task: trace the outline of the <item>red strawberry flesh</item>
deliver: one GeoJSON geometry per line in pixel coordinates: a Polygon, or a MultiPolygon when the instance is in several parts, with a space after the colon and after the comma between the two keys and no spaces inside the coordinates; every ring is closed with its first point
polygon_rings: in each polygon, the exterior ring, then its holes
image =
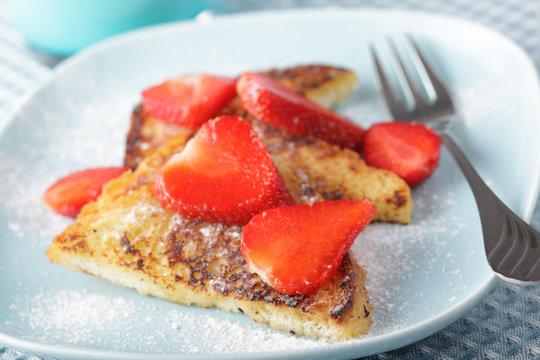
{"type": "Polygon", "coordinates": [[[242,234],[241,250],[244,258],[252,270],[281,292],[289,295],[300,294],[309,295],[318,290],[335,272],[340,265],[343,257],[359,234],[375,215],[376,207],[367,199],[362,201],[356,200],[347,200],[318,202],[311,205],[300,205],[284,206],[268,210],[253,217],[245,227],[242,234]]]}
{"type": "Polygon", "coordinates": [[[266,74],[246,72],[238,79],[237,90],[244,108],[254,116],[270,124],[299,136],[313,136],[344,147],[360,150],[364,130],[345,117],[331,110],[321,106],[290,90],[266,74]]]}
{"type": "Polygon", "coordinates": [[[366,133],[364,138],[363,153],[365,161],[368,165],[392,171],[402,178],[411,186],[415,186],[421,183],[429,177],[437,167],[440,153],[441,139],[435,131],[422,124],[412,123],[386,122],[373,125],[366,133]]]}
{"type": "Polygon", "coordinates": [[[143,103],[143,109],[151,116],[171,124],[194,129],[198,128],[205,122],[219,114],[221,109],[236,96],[236,79],[227,77],[204,74],[192,74],[171,79],[142,91],[143,103]]]}
{"type": "Polygon", "coordinates": [[[183,151],[173,156],[157,175],[154,186],[157,195],[164,205],[172,208],[188,219],[199,218],[207,221],[241,225],[246,224],[253,215],[268,208],[293,203],[292,197],[286,188],[278,171],[260,140],[248,122],[236,116],[222,116],[203,125],[197,133],[188,143],[183,151]]]}
{"type": "Polygon", "coordinates": [[[44,202],[54,211],[62,215],[70,217],[76,217],[84,205],[96,199],[101,194],[103,185],[122,174],[128,168],[122,167],[104,167],[100,168],[93,168],[75,172],[57,181],[45,191],[43,198],[44,202]]]}

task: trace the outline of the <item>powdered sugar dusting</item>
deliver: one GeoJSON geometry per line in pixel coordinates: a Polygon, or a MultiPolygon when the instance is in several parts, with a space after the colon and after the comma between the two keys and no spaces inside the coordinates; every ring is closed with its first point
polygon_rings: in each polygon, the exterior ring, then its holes
{"type": "Polygon", "coordinates": [[[162,211],[162,209],[159,209],[151,205],[143,205],[135,207],[122,219],[125,223],[130,224],[134,224],[142,222],[146,220],[150,216],[158,212],[162,211]]]}
{"type": "Polygon", "coordinates": [[[215,311],[192,308],[188,311],[183,307],[166,306],[166,309],[153,302],[140,299],[135,300],[123,297],[92,293],[88,291],[61,290],[56,292],[42,290],[34,296],[17,295],[9,307],[11,311],[18,312],[20,322],[25,323],[35,335],[32,339],[52,344],[64,344],[95,348],[111,346],[118,350],[126,350],[146,353],[150,352],[195,354],[204,353],[233,353],[271,351],[291,349],[313,348],[322,342],[277,332],[247,321],[247,317],[228,319],[227,315],[215,311]],[[142,325],[150,331],[138,331],[142,325]],[[119,337],[111,337],[110,334],[123,334],[119,337]]]}
{"type": "MultiPolygon", "coordinates": [[[[453,238],[460,237],[467,226],[462,209],[463,204],[458,204],[454,199],[463,195],[456,195],[455,191],[467,191],[466,185],[454,181],[459,171],[449,165],[443,169],[438,169],[432,180],[433,186],[427,185],[416,189],[412,192],[414,203],[413,222],[408,225],[379,223],[371,224],[362,232],[352,247],[355,256],[367,271],[367,287],[375,306],[373,314],[374,324],[369,333],[369,337],[385,334],[404,328],[409,324],[416,321],[418,302],[425,302],[425,296],[436,296],[421,292],[411,292],[411,288],[418,288],[414,283],[423,282],[430,284],[444,278],[446,273],[454,274],[457,282],[462,276],[461,262],[474,254],[463,254],[460,250],[451,251],[453,238]],[[438,193],[433,192],[434,187],[438,188],[438,193]]],[[[458,298],[454,294],[440,300],[452,302],[458,298]]],[[[455,284],[448,281],[448,294],[453,293],[455,284]]],[[[443,163],[448,160],[445,153],[442,159],[443,163]]],[[[429,285],[424,288],[429,291],[429,285]]]]}
{"type": "Polygon", "coordinates": [[[122,331],[121,322],[135,314],[135,306],[131,301],[118,297],[112,297],[81,291],[62,290],[56,293],[41,292],[28,299],[17,297],[11,306],[13,310],[21,309],[20,315],[22,321],[26,321],[38,336],[38,340],[43,341],[57,340],[55,342],[81,345],[90,342],[92,338],[102,340],[108,331],[122,331]]]}
{"type": "Polygon", "coordinates": [[[181,331],[182,326],[187,328],[194,327],[199,327],[200,332],[198,337],[189,339],[187,343],[183,343],[182,346],[186,346],[186,353],[203,353],[207,352],[216,353],[264,352],[271,351],[292,349],[311,348],[319,344],[317,341],[305,338],[294,337],[261,327],[246,326],[246,325],[237,321],[222,319],[212,316],[190,317],[179,311],[171,311],[168,315],[167,323],[171,324],[173,330],[181,331]],[[214,339],[210,344],[200,340],[209,338],[214,339]]]}

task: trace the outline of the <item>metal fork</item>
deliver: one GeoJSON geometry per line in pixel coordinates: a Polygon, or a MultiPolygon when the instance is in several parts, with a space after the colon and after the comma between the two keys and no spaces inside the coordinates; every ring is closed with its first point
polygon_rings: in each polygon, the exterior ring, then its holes
{"type": "Polygon", "coordinates": [[[417,87],[398,52],[393,41],[389,39],[389,46],[400,71],[403,76],[401,87],[404,94],[408,92],[414,103],[411,109],[406,107],[395,90],[383,68],[374,47],[370,47],[384,97],[390,112],[396,121],[425,123],[438,132],[444,145],[454,158],[470,185],[478,207],[481,223],[485,250],[488,262],[498,276],[510,282],[526,284],[540,283],[540,234],[507,207],[489,188],[481,178],[447,131],[457,118],[455,109],[451,96],[418,47],[413,38],[409,35],[407,41],[410,52],[416,55],[418,61],[413,61],[415,70],[419,72],[421,81],[425,89],[431,88],[435,99],[431,102],[426,100],[417,87]]]}

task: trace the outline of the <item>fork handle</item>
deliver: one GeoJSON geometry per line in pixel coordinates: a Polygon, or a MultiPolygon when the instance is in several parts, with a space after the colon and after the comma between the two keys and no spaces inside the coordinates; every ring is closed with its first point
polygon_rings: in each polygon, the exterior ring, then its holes
{"type": "Polygon", "coordinates": [[[540,283],[540,234],[507,207],[488,187],[476,171],[465,155],[449,134],[442,132],[441,137],[443,143],[452,155],[466,178],[474,195],[478,207],[484,240],[484,246],[488,261],[495,272],[505,280],[522,284],[540,283]]]}

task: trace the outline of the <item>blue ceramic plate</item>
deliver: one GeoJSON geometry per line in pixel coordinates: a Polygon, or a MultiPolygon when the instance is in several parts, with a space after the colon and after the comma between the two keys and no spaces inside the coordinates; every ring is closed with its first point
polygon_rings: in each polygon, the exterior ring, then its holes
{"type": "Polygon", "coordinates": [[[376,308],[373,314],[374,324],[367,336],[335,345],[273,331],[254,323],[245,316],[194,307],[187,308],[136,293],[101,280],[50,264],[44,253],[52,239],[70,221],[49,212],[40,201],[41,194],[55,179],[72,171],[88,167],[121,164],[129,115],[142,89],[171,76],[189,72],[208,72],[233,75],[248,69],[289,66],[302,63],[328,63],[348,67],[357,72],[361,86],[339,110],[366,127],[373,122],[389,119],[378,94],[373,67],[367,49],[371,41],[382,48],[387,35],[397,36],[398,44],[404,33],[412,33],[451,89],[462,118],[452,131],[483,177],[508,205],[527,220],[531,216],[540,180],[540,145],[536,138],[540,131],[540,91],[534,67],[521,50],[505,38],[480,26],[449,18],[399,11],[349,10],[322,10],[275,12],[226,17],[203,23],[185,23],[156,27],[121,36],[98,45],[63,63],[49,80],[20,108],[0,137],[0,342],[28,352],[68,358],[156,359],[161,358],[351,358],[390,350],[419,340],[447,326],[471,309],[494,283],[494,277],[484,257],[480,225],[472,195],[462,175],[446,151],[442,152],[439,168],[429,180],[412,191],[415,205],[412,225],[370,224],[352,247],[357,258],[368,270],[367,286],[376,308]]]}

